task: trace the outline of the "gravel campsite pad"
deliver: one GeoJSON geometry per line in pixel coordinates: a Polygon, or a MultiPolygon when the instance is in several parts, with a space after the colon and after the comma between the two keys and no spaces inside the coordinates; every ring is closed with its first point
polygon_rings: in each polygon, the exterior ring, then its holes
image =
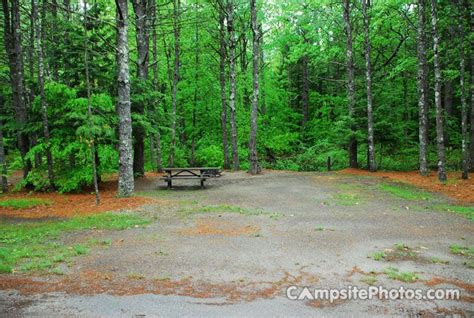
{"type": "Polygon", "coordinates": [[[97,243],[67,262],[57,262],[61,272],[16,272],[0,275],[0,314],[16,316],[28,315],[67,316],[151,316],[156,315],[191,316],[262,316],[341,315],[347,313],[362,315],[419,315],[425,317],[450,314],[470,316],[474,297],[474,271],[472,210],[467,205],[459,214],[454,202],[446,197],[375,178],[333,173],[268,172],[254,177],[242,172],[225,174],[222,178],[210,181],[203,190],[191,181],[178,183],[169,191],[157,176],[136,183],[137,196],[147,199],[130,211],[148,220],[148,224],[132,226],[122,230],[92,228],[85,230],[63,233],[58,239],[70,245],[93,241],[97,243]],[[330,288],[382,286],[386,288],[458,288],[462,294],[459,300],[339,300],[332,302],[324,300],[291,300],[286,297],[286,288],[292,285],[313,288],[330,288]]]}

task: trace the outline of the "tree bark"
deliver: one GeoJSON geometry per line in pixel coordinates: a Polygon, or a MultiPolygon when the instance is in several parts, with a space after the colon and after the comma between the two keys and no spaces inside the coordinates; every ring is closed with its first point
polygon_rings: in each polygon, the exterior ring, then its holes
{"type": "Polygon", "coordinates": [[[42,35],[42,23],[39,19],[38,14],[38,6],[36,0],[34,0],[32,9],[35,22],[36,38],[36,46],[38,62],[38,83],[40,94],[40,102],[42,113],[44,140],[46,147],[47,166],[48,174],[49,186],[52,190],[54,187],[54,182],[53,159],[51,150],[48,114],[48,110],[45,96],[44,83],[44,60],[43,56],[42,35]]]}
{"type": "Polygon", "coordinates": [[[117,11],[117,54],[118,76],[117,82],[118,86],[118,98],[117,111],[119,119],[119,171],[118,196],[129,196],[133,194],[134,190],[133,166],[132,131],[131,108],[130,95],[129,62],[128,33],[128,0],[115,0],[117,11]]]}
{"type": "MultiPolygon", "coordinates": [[[[153,86],[155,91],[159,91],[159,79],[158,58],[157,35],[157,27],[158,17],[156,3],[154,3],[152,7],[152,23],[153,27],[152,32],[152,45],[153,67],[152,66],[153,74],[153,86]]],[[[158,173],[162,172],[162,167],[161,138],[161,134],[159,124],[160,120],[158,119],[156,128],[157,132],[156,137],[156,168],[158,173]]],[[[157,110],[159,110],[159,106],[158,104],[157,110]]]]}
{"type": "Polygon", "coordinates": [[[227,120],[227,108],[226,85],[226,71],[225,67],[226,61],[226,54],[225,31],[225,16],[224,9],[220,7],[219,11],[220,41],[220,48],[219,52],[220,62],[220,83],[221,105],[221,124],[222,136],[224,163],[224,168],[228,169],[230,168],[228,148],[227,120]]]}
{"type": "Polygon", "coordinates": [[[7,170],[7,166],[4,147],[3,136],[3,122],[0,118],[0,161],[1,177],[2,189],[2,193],[4,193],[8,192],[7,170]]]}
{"type": "Polygon", "coordinates": [[[229,64],[230,86],[229,106],[230,110],[231,138],[232,148],[232,152],[233,170],[235,171],[239,170],[239,165],[237,133],[236,114],[235,100],[236,96],[236,83],[235,60],[235,50],[236,44],[234,32],[234,16],[233,18],[234,10],[234,5],[233,0],[229,0],[227,6],[227,27],[229,39],[229,64]]]}
{"type": "Polygon", "coordinates": [[[171,145],[169,155],[169,167],[174,167],[174,159],[176,144],[176,128],[177,106],[177,88],[179,80],[180,54],[180,31],[179,27],[178,22],[180,12],[180,0],[173,0],[173,16],[174,38],[175,41],[174,46],[174,70],[173,74],[172,95],[172,130],[171,145]]]}
{"type": "Polygon", "coordinates": [[[441,101],[441,83],[442,85],[441,69],[439,59],[439,45],[438,22],[436,3],[436,0],[431,0],[431,20],[432,26],[434,71],[435,77],[435,92],[436,126],[437,143],[438,153],[438,177],[440,182],[445,182],[447,179],[445,169],[445,153],[444,130],[444,116],[441,101]]]}
{"type": "Polygon", "coordinates": [[[469,151],[468,147],[469,143],[468,124],[468,108],[466,99],[465,88],[465,40],[463,12],[463,7],[459,0],[458,3],[459,12],[458,25],[458,29],[460,42],[459,52],[460,50],[460,70],[461,112],[461,122],[462,144],[462,179],[468,179],[469,165],[469,151]]]}
{"type": "Polygon", "coordinates": [[[85,77],[87,94],[88,108],[88,117],[89,139],[90,150],[92,169],[95,194],[96,205],[100,205],[100,196],[98,184],[97,168],[96,161],[96,151],[93,133],[92,120],[92,112],[91,91],[89,73],[89,62],[88,41],[87,22],[88,24],[87,11],[87,0],[83,0],[84,20],[84,31],[85,35],[84,46],[84,55],[85,77]]]}
{"type": "Polygon", "coordinates": [[[428,136],[428,83],[427,78],[428,74],[427,67],[425,26],[425,0],[418,0],[418,35],[417,33],[418,40],[417,47],[418,69],[417,81],[418,97],[419,125],[419,171],[422,176],[428,176],[427,156],[428,136]]]}
{"type": "Polygon", "coordinates": [[[2,4],[4,16],[4,43],[6,51],[8,55],[12,92],[12,104],[14,112],[15,121],[17,126],[17,138],[18,146],[23,163],[23,177],[26,178],[31,168],[31,162],[25,158],[28,151],[29,145],[29,138],[25,131],[27,120],[27,109],[24,97],[24,84],[23,61],[22,54],[20,19],[19,0],[2,0],[2,4]]]}
{"type": "Polygon", "coordinates": [[[249,171],[251,175],[259,174],[261,171],[258,161],[257,146],[258,113],[259,91],[259,60],[260,56],[259,51],[259,29],[257,21],[257,15],[256,0],[250,0],[252,36],[252,57],[253,85],[253,91],[251,113],[249,149],[249,158],[250,164],[249,171]]]}
{"type": "Polygon", "coordinates": [[[358,168],[357,151],[356,127],[354,121],[356,96],[355,95],[355,85],[354,76],[355,70],[353,54],[353,31],[351,19],[351,7],[350,0],[344,0],[344,17],[346,41],[346,59],[347,81],[348,108],[350,123],[351,135],[349,139],[348,151],[349,165],[350,168],[358,168]]]}
{"type": "MultiPolygon", "coordinates": [[[[148,20],[148,16],[147,18],[149,1],[145,0],[133,0],[132,3],[135,14],[136,37],[137,51],[137,78],[141,81],[146,81],[148,78],[149,54],[149,34],[147,22],[148,20]]],[[[144,156],[145,145],[144,141],[145,137],[145,131],[143,126],[139,123],[135,125],[133,132],[134,138],[134,174],[137,176],[143,176],[145,172],[144,163],[145,165],[145,154],[144,156]]],[[[141,103],[136,103],[135,108],[138,114],[143,115],[144,113],[144,105],[141,103]]]]}
{"type": "Polygon", "coordinates": [[[362,10],[364,18],[365,51],[366,69],[367,100],[367,109],[368,131],[368,169],[372,172],[376,171],[375,150],[374,139],[373,116],[372,84],[371,54],[370,27],[370,19],[367,8],[367,0],[362,0],[362,10]]]}
{"type": "MultiPolygon", "coordinates": [[[[259,26],[259,41],[260,61],[259,59],[260,65],[259,64],[260,72],[260,109],[262,116],[266,116],[266,102],[265,81],[265,67],[264,54],[263,43],[264,45],[263,36],[262,23],[260,23],[259,26]]],[[[265,121],[263,120],[261,125],[265,125],[265,121]]]]}

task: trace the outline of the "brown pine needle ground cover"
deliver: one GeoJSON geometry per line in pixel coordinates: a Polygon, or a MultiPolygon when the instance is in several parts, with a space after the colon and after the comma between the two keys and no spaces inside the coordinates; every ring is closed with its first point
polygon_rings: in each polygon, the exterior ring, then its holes
{"type": "Polygon", "coordinates": [[[416,186],[428,191],[441,193],[458,201],[460,203],[474,204],[474,176],[472,176],[466,180],[462,180],[460,172],[452,172],[448,173],[448,182],[444,184],[439,183],[436,172],[430,172],[429,176],[425,177],[421,176],[418,171],[409,171],[405,172],[391,171],[383,171],[371,172],[360,169],[346,169],[339,172],[339,173],[343,174],[367,176],[373,176],[383,178],[387,178],[392,181],[400,182],[416,186]]]}
{"type": "Polygon", "coordinates": [[[99,206],[95,206],[95,195],[93,191],[89,192],[74,194],[47,193],[35,192],[29,193],[25,191],[8,193],[0,196],[0,217],[8,217],[32,219],[45,218],[51,217],[58,218],[70,217],[80,215],[87,215],[110,211],[126,209],[132,209],[156,201],[156,199],[147,198],[136,196],[125,198],[121,198],[117,197],[117,180],[101,182],[100,187],[100,194],[101,202],[99,206]],[[41,203],[30,207],[23,208],[6,206],[2,206],[2,202],[6,203],[8,201],[31,201],[41,203]]]}

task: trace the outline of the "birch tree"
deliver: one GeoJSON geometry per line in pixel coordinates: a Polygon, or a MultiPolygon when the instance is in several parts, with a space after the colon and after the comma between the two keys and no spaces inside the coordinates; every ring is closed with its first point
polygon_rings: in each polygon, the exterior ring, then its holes
{"type": "Polygon", "coordinates": [[[356,128],[354,122],[355,104],[356,100],[355,91],[355,85],[354,76],[355,70],[353,54],[353,30],[351,18],[351,0],[344,0],[343,7],[344,28],[346,39],[346,60],[347,82],[348,109],[351,126],[351,135],[349,139],[348,151],[349,165],[350,168],[358,168],[357,153],[357,149],[356,128]]]}
{"type": "Polygon", "coordinates": [[[119,169],[118,196],[129,196],[133,194],[134,190],[133,167],[132,129],[130,92],[129,58],[128,35],[128,0],[115,0],[117,12],[117,55],[118,77],[117,81],[118,91],[118,100],[117,111],[119,119],[119,169]]]}
{"type": "Polygon", "coordinates": [[[234,5],[233,0],[228,0],[227,7],[227,25],[229,49],[229,66],[230,88],[229,102],[230,114],[231,136],[232,150],[232,154],[233,170],[235,171],[239,170],[239,165],[238,148],[236,114],[236,105],[235,101],[236,97],[236,82],[235,59],[235,53],[236,43],[234,31],[234,5]]]}
{"type": "Polygon", "coordinates": [[[419,124],[419,170],[421,175],[427,176],[428,172],[427,164],[428,128],[428,93],[427,68],[426,47],[425,40],[426,42],[425,27],[425,0],[418,0],[418,23],[417,46],[418,70],[417,80],[418,92],[418,102],[419,124]]]}
{"type": "Polygon", "coordinates": [[[42,40],[43,36],[42,35],[42,23],[38,17],[38,9],[37,0],[35,0],[31,3],[33,4],[32,11],[35,26],[36,40],[36,49],[38,61],[38,83],[40,94],[40,102],[42,114],[42,119],[44,139],[46,146],[45,152],[46,152],[49,186],[52,190],[54,187],[54,182],[53,159],[51,151],[50,135],[49,128],[48,113],[48,109],[46,101],[44,85],[44,62],[42,40]]]}
{"type": "Polygon", "coordinates": [[[374,138],[373,115],[373,108],[372,85],[372,77],[371,54],[370,25],[370,17],[369,17],[367,0],[362,0],[362,11],[364,18],[364,28],[365,50],[366,72],[367,101],[367,111],[368,133],[368,169],[372,172],[376,171],[375,152],[374,138]]]}
{"type": "Polygon", "coordinates": [[[249,156],[250,165],[249,172],[254,175],[260,173],[260,167],[258,162],[257,147],[257,129],[259,93],[259,46],[260,42],[259,35],[259,29],[257,21],[257,15],[256,0],[250,0],[251,19],[252,35],[252,61],[253,83],[253,91],[251,111],[250,126],[249,156]]]}
{"type": "Polygon", "coordinates": [[[445,182],[447,179],[445,169],[445,153],[444,130],[444,113],[441,102],[441,88],[442,82],[440,61],[439,45],[438,22],[436,3],[436,0],[431,0],[431,22],[432,26],[433,48],[433,57],[435,81],[435,86],[434,90],[435,98],[436,120],[436,133],[437,139],[438,161],[438,177],[440,182],[445,182]]]}
{"type": "Polygon", "coordinates": [[[180,33],[179,24],[180,0],[173,0],[173,17],[174,39],[174,69],[173,73],[172,94],[172,130],[171,143],[168,162],[170,167],[174,167],[174,158],[176,146],[176,137],[177,97],[177,88],[179,80],[180,54],[180,33]]]}

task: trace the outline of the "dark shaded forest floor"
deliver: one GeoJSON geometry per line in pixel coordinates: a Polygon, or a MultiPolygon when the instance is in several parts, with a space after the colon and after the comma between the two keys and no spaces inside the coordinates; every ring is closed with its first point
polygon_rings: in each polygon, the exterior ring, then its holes
{"type": "Polygon", "coordinates": [[[474,299],[473,264],[474,226],[468,213],[458,213],[452,199],[392,183],[385,179],[339,173],[305,173],[266,171],[262,176],[250,176],[243,172],[227,173],[221,178],[210,181],[205,190],[200,190],[196,181],[177,184],[175,189],[167,190],[157,175],[137,180],[137,197],[147,200],[131,210],[152,222],[146,227],[133,227],[122,231],[110,230],[90,230],[64,234],[61,240],[74,244],[92,239],[111,243],[91,248],[90,253],[76,257],[72,263],[60,265],[61,271],[54,274],[41,272],[0,274],[0,313],[4,315],[93,316],[143,315],[152,316],[307,316],[376,315],[416,315],[428,317],[437,314],[459,314],[470,316],[474,299]],[[291,285],[331,288],[353,285],[363,288],[373,285],[389,288],[460,288],[462,298],[458,301],[360,300],[336,301],[290,301],[285,296],[285,289],[291,285]]]}

